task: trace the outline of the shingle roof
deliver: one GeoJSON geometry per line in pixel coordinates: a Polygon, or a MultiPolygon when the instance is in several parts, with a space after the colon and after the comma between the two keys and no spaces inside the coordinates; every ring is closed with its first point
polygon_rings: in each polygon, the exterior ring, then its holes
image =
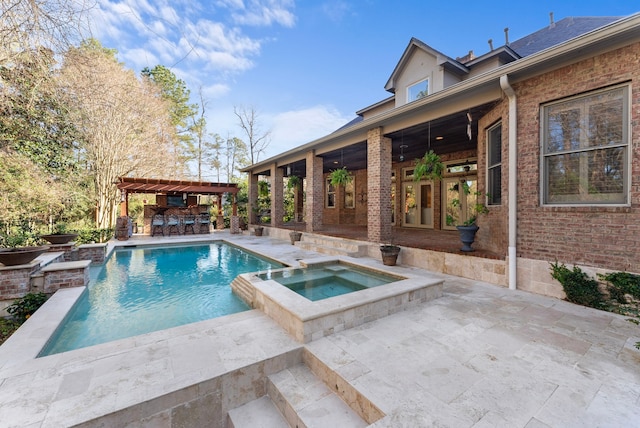
{"type": "Polygon", "coordinates": [[[566,41],[606,25],[621,18],[622,17],[567,17],[544,28],[515,41],[510,43],[509,47],[515,51],[522,57],[530,55],[566,41]]]}

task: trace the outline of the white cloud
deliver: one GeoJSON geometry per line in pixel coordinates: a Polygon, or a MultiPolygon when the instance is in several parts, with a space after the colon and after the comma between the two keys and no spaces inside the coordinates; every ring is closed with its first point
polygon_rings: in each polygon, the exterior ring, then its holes
{"type": "Polygon", "coordinates": [[[333,132],[350,121],[352,117],[346,117],[334,108],[329,106],[320,105],[298,110],[288,111],[276,114],[272,119],[271,124],[271,142],[267,150],[267,156],[262,158],[270,157],[325,136],[333,132]]]}

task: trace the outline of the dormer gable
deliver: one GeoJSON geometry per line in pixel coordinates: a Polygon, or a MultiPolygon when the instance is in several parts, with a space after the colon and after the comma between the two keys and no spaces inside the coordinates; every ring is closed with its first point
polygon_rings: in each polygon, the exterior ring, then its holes
{"type": "Polygon", "coordinates": [[[464,65],[434,49],[416,38],[412,38],[391,75],[384,89],[395,94],[395,103],[397,107],[443,89],[462,80],[465,75],[469,73],[469,69],[464,65]]]}

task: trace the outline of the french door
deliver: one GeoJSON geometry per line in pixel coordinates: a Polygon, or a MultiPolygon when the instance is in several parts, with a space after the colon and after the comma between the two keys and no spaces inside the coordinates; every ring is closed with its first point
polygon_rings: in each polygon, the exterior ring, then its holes
{"type": "Polygon", "coordinates": [[[455,226],[461,224],[470,218],[473,214],[472,210],[476,203],[477,199],[476,190],[477,192],[477,177],[457,177],[455,178],[444,178],[442,182],[443,189],[442,194],[443,194],[442,215],[444,220],[442,226],[443,229],[455,229],[455,226]]]}
{"type": "Polygon", "coordinates": [[[414,227],[433,228],[433,182],[429,181],[422,181],[420,182],[404,182],[402,185],[403,194],[402,192],[402,220],[403,226],[414,227]]]}

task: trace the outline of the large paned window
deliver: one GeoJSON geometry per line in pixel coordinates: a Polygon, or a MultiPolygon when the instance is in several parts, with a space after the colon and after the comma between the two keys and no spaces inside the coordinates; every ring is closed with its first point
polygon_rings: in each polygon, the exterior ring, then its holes
{"type": "Polygon", "coordinates": [[[331,178],[327,178],[325,187],[326,191],[326,197],[325,204],[326,208],[335,208],[336,204],[336,192],[335,187],[331,182],[331,178]]]}
{"type": "Polygon", "coordinates": [[[429,94],[429,81],[430,80],[426,79],[411,85],[407,89],[407,102],[411,102],[425,97],[429,94]]]}
{"type": "Polygon", "coordinates": [[[355,208],[355,178],[353,178],[351,182],[345,184],[344,189],[344,207],[347,208],[355,208]]]}
{"type": "Polygon", "coordinates": [[[489,128],[487,132],[487,158],[488,162],[487,169],[487,205],[501,205],[501,200],[502,188],[501,184],[502,176],[502,129],[501,122],[489,128]]]}
{"type": "Polygon", "coordinates": [[[629,148],[629,87],[625,85],[610,89],[598,91],[545,105],[541,108],[542,128],[542,161],[543,181],[542,198],[544,204],[586,205],[609,204],[628,204],[629,168],[628,164],[629,148]]]}

